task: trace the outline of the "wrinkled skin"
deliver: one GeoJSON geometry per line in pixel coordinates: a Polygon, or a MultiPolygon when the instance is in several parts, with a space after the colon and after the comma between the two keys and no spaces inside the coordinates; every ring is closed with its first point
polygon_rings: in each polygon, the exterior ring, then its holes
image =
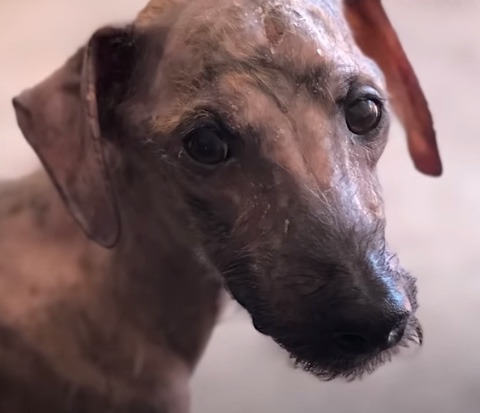
{"type": "MultiPolygon", "coordinates": [[[[149,411],[188,412],[188,380],[203,352],[219,312],[222,285],[250,313],[255,328],[287,350],[298,365],[322,379],[356,378],[380,365],[411,341],[421,341],[414,280],[400,265],[385,241],[385,215],[375,167],[385,147],[391,117],[385,82],[379,68],[358,49],[343,16],[340,3],[332,1],[205,0],[185,1],[153,0],[130,26],[101,29],[50,78],[13,99],[20,129],[38,155],[49,177],[41,173],[0,192],[0,218],[4,235],[0,236],[0,253],[15,257],[0,269],[0,287],[13,291],[16,299],[3,299],[0,317],[0,338],[4,354],[13,354],[0,360],[0,381],[10,385],[8,410],[34,411],[40,400],[49,400],[49,410],[65,409],[64,398],[83,412],[111,411],[149,411]],[[352,106],[368,100],[375,123],[359,132],[352,106]],[[12,360],[17,360],[30,375],[21,378],[12,360]],[[83,398],[72,403],[71,388],[83,398]],[[26,270],[19,261],[32,262],[26,270]]],[[[438,173],[438,161],[430,168],[438,173]]]]}

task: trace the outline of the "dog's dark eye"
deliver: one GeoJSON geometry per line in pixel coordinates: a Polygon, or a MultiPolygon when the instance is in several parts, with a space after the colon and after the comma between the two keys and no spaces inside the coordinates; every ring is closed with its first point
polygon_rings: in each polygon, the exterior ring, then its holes
{"type": "Polygon", "coordinates": [[[191,132],[184,138],[183,143],[185,150],[192,159],[199,163],[210,165],[218,164],[226,160],[229,154],[229,149],[227,143],[220,137],[219,132],[212,128],[206,128],[191,132]]]}
{"type": "Polygon", "coordinates": [[[345,108],[345,117],[347,125],[350,131],[358,135],[364,135],[372,131],[379,125],[382,115],[382,105],[378,100],[371,98],[363,97],[354,100],[348,103],[345,108]]]}

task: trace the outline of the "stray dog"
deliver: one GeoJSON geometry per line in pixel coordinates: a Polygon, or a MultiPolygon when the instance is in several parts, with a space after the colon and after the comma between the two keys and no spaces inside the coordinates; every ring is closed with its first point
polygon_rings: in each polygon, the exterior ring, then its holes
{"type": "Polygon", "coordinates": [[[416,77],[378,0],[152,0],[129,26],[100,28],[56,73],[12,100],[20,128],[45,168],[18,181],[1,183],[0,195],[0,413],[82,412],[155,412],[184,413],[189,411],[189,380],[205,348],[222,307],[225,289],[250,313],[254,327],[286,349],[299,367],[322,379],[355,378],[371,371],[411,341],[421,341],[414,280],[400,265],[385,241],[383,204],[375,165],[385,147],[391,115],[387,90],[407,133],[410,151],[418,170],[437,177],[442,171],[430,114],[416,77]]]}

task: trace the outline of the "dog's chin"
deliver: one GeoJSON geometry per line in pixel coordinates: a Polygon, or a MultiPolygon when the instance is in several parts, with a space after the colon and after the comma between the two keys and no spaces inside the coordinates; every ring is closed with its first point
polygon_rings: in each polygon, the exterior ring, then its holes
{"type": "Polygon", "coordinates": [[[335,379],[343,379],[348,381],[352,381],[360,379],[367,375],[372,373],[379,367],[392,360],[392,358],[399,353],[402,348],[406,348],[412,346],[421,346],[423,341],[423,335],[421,326],[416,319],[412,319],[407,327],[405,334],[401,341],[395,346],[389,349],[367,354],[369,355],[355,356],[347,355],[330,347],[309,344],[299,345],[300,341],[288,340],[281,340],[274,338],[275,342],[288,352],[295,368],[299,368],[313,375],[319,379],[325,381],[329,381],[335,379]]]}

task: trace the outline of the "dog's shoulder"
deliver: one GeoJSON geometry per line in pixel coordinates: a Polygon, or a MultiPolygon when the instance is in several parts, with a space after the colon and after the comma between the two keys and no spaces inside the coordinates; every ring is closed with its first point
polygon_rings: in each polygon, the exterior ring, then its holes
{"type": "Polygon", "coordinates": [[[55,297],[62,296],[64,292],[76,285],[84,284],[86,272],[93,271],[91,267],[98,261],[96,254],[97,250],[76,225],[66,210],[53,185],[44,171],[39,171],[19,179],[0,183],[0,320],[31,320],[31,314],[41,313],[55,297]]]}

